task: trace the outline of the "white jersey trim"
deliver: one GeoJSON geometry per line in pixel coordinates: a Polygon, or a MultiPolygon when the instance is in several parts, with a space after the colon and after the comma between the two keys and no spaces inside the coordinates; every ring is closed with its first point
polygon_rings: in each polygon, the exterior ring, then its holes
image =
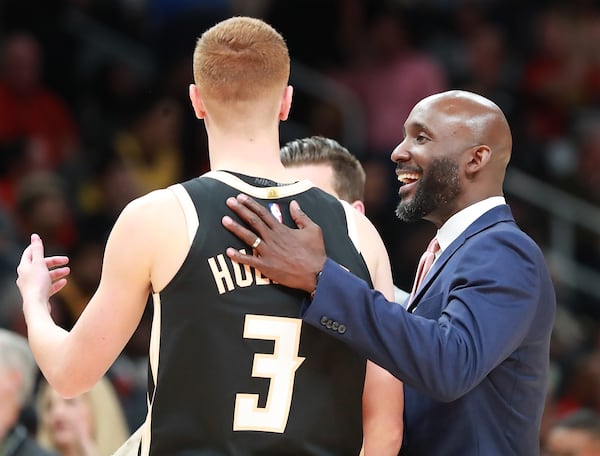
{"type": "Polygon", "coordinates": [[[149,351],[149,357],[150,369],[154,385],[154,390],[151,399],[148,393],[148,408],[146,420],[140,428],[139,431],[141,435],[141,456],[149,456],[151,441],[152,409],[155,395],[158,388],[157,380],[158,374],[160,347],[161,323],[161,302],[159,293],[153,293],[154,312],[152,324],[149,351]]]}
{"type": "Polygon", "coordinates": [[[305,180],[285,185],[268,187],[256,187],[245,182],[236,176],[225,171],[209,171],[200,177],[207,177],[218,180],[247,194],[252,197],[263,199],[274,199],[292,196],[314,187],[312,182],[305,180]]]}
{"type": "Polygon", "coordinates": [[[360,243],[360,239],[356,222],[356,209],[347,202],[343,200],[339,200],[343,207],[346,215],[348,235],[354,244],[358,252],[361,253],[360,243]]]}
{"type": "Polygon", "coordinates": [[[185,216],[186,220],[189,244],[191,245],[197,231],[199,224],[199,218],[195,207],[190,195],[181,184],[176,184],[169,187],[168,188],[173,191],[180,204],[185,216]]]}

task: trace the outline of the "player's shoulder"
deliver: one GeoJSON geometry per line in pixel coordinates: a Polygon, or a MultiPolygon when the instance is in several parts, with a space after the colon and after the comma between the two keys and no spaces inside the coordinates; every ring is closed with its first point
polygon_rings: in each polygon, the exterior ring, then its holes
{"type": "Polygon", "coordinates": [[[119,218],[130,218],[144,220],[155,218],[163,218],[172,210],[177,208],[178,203],[175,194],[171,188],[164,188],[147,193],[134,199],[127,204],[123,210],[119,218]]]}
{"type": "Polygon", "coordinates": [[[149,245],[166,245],[165,233],[176,233],[175,237],[181,236],[185,238],[186,220],[182,207],[173,191],[169,188],[156,190],[132,200],[123,210],[119,216],[114,228],[116,232],[128,233],[131,242],[149,245]]]}

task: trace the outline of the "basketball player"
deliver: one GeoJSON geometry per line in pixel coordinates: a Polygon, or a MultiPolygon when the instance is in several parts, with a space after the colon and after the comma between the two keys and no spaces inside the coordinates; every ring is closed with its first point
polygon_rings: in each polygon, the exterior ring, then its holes
{"type": "MultiPolygon", "coordinates": [[[[281,148],[280,155],[283,164],[294,173],[297,178],[309,180],[323,190],[349,203],[358,211],[365,215],[364,194],[366,175],[360,161],[338,142],[318,135],[290,141],[281,148]]],[[[394,285],[394,301],[403,304],[410,294],[394,285]]]]}
{"type": "MultiPolygon", "coordinates": [[[[299,317],[305,294],[273,283],[257,271],[230,261],[224,251],[232,244],[247,252],[247,248],[221,225],[226,198],[244,191],[263,203],[281,223],[292,225],[288,207],[293,198],[321,225],[329,254],[337,261],[391,298],[393,291],[389,262],[382,242],[373,226],[361,214],[306,181],[297,182],[279,161],[279,122],[287,119],[292,97],[292,87],[287,85],[290,65],[286,43],[274,29],[258,19],[235,17],[219,23],[201,35],[194,52],[194,80],[188,91],[196,116],[205,122],[209,140],[211,171],[201,177],[151,193],[131,202],[121,213],[108,239],[99,287],[70,333],[53,324],[49,311],[49,298],[65,285],[69,271],[66,256],[44,258],[42,240],[34,233],[17,270],[31,348],[47,380],[64,396],[74,396],[91,388],[112,364],[133,333],[141,317],[149,294],[154,298],[154,318],[150,345],[149,408],[146,422],[136,434],[141,436],[139,446],[127,444],[142,455],[243,455],[268,454],[345,455],[358,454],[364,442],[365,455],[397,455],[401,443],[403,397],[402,384],[343,344],[302,323],[299,317]]],[[[346,329],[332,317],[323,325],[342,334],[346,329]]]]}

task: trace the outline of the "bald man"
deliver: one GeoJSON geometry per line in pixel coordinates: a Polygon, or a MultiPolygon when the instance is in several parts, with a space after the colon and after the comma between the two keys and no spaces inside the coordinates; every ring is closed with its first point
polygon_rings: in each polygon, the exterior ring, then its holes
{"type": "Polygon", "coordinates": [[[404,123],[404,138],[391,154],[400,185],[397,217],[407,222],[425,219],[437,225],[437,249],[433,265],[411,298],[407,309],[392,303],[326,256],[319,229],[293,201],[290,210],[299,229],[292,230],[274,222],[270,214],[245,195],[227,200],[227,205],[253,228],[252,232],[224,216],[223,225],[250,245],[259,237],[263,240],[253,257],[231,248],[226,252],[233,260],[253,266],[277,282],[310,292],[303,317],[304,321],[345,342],[398,377],[405,385],[405,431],[401,455],[517,455],[534,456],[539,454],[539,430],[547,384],[550,336],[555,314],[555,293],[541,249],[517,226],[503,195],[503,182],[512,147],[511,132],[505,117],[496,104],[472,92],[450,91],[425,98],[415,106],[404,123]],[[345,327],[344,333],[332,331],[329,320],[345,327]]]}

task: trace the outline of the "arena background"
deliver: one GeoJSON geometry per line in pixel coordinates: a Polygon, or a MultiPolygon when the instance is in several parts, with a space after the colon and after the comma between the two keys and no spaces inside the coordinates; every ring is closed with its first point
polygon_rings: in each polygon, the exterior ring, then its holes
{"type": "MultiPolygon", "coordinates": [[[[600,8],[595,1],[437,0],[371,1],[349,0],[0,0],[0,326],[25,333],[15,281],[15,267],[31,230],[42,234],[49,253],[70,254],[73,271],[70,285],[53,301],[54,317],[67,329],[73,324],[98,282],[103,244],[115,218],[127,202],[140,194],[207,171],[206,137],[202,124],[195,120],[186,95],[191,80],[191,53],[199,33],[219,20],[236,14],[261,17],[279,30],[288,42],[292,59],[292,82],[296,90],[290,120],[281,126],[281,142],[316,133],[337,139],[360,158],[367,172],[366,212],[380,231],[389,250],[396,284],[409,289],[419,255],[434,229],[427,223],[405,225],[394,219],[397,185],[389,155],[401,138],[404,119],[415,102],[429,94],[452,88],[471,90],[494,100],[505,112],[514,133],[514,150],[505,190],[519,225],[542,246],[554,275],[559,307],[552,343],[552,376],[543,430],[561,416],[582,407],[600,411],[600,207],[600,8]],[[7,98],[10,90],[21,95],[7,98]]],[[[132,429],[142,421],[145,411],[146,349],[150,311],[129,346],[110,371],[132,429]]]]}

